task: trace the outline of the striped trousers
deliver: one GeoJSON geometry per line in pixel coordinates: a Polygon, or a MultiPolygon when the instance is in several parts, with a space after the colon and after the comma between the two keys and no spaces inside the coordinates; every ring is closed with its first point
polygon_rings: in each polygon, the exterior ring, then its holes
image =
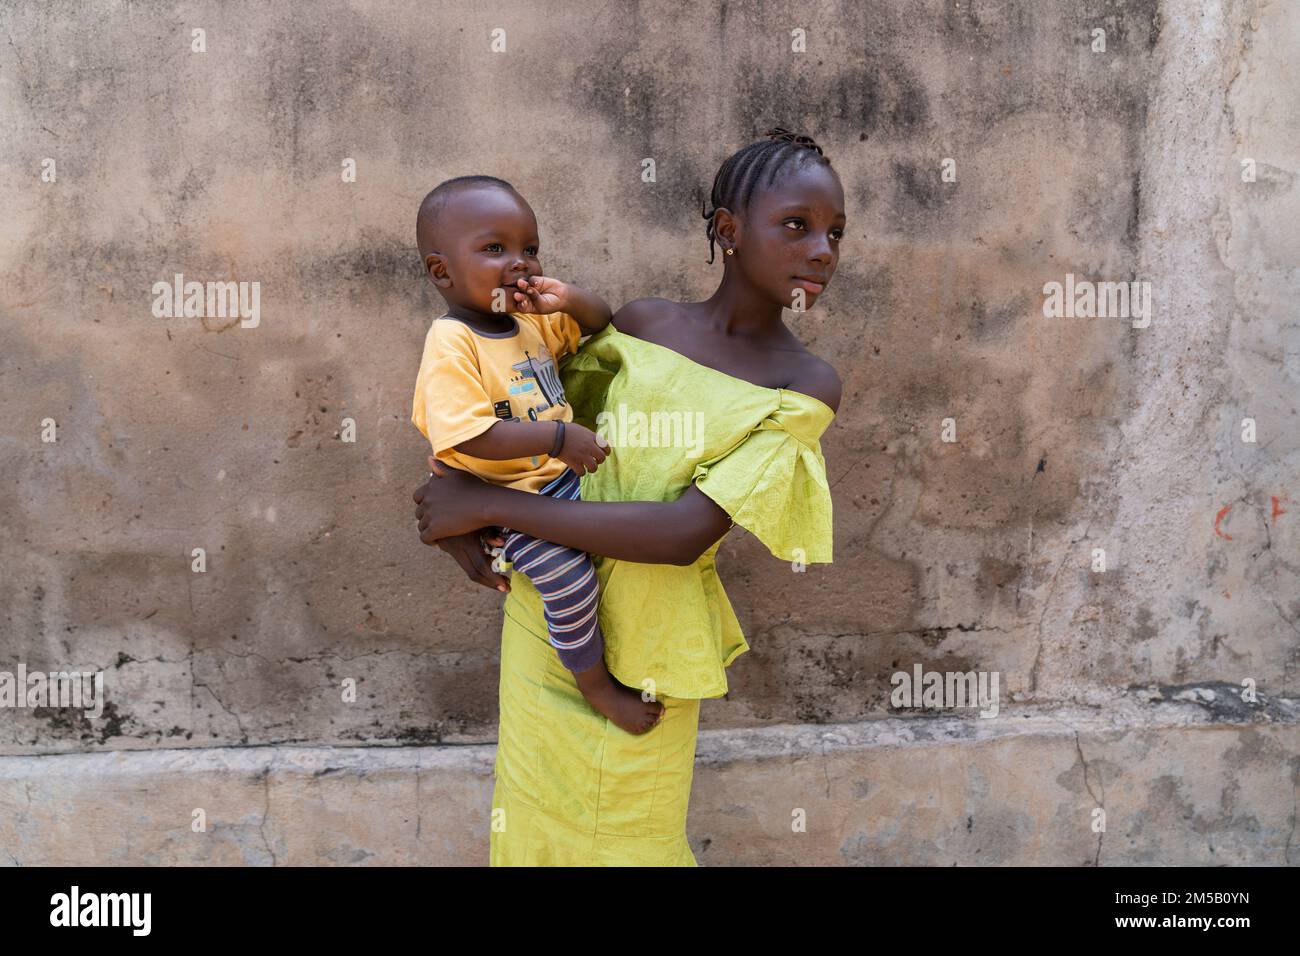
{"type": "MultiPolygon", "coordinates": [[[[542,598],[549,642],[557,651],[561,663],[572,672],[586,671],[603,658],[603,638],[597,619],[599,588],[591,556],[582,551],[548,542],[508,528],[501,528],[505,543],[502,555],[518,571],[527,576],[542,598]]],[[[539,494],[570,500],[579,500],[581,479],[567,467],[560,476],[540,490],[539,494]]]]}

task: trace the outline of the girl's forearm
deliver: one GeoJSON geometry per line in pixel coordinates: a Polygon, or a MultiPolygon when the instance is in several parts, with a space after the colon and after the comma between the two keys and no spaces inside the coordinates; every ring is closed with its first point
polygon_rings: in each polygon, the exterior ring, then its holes
{"type": "Polygon", "coordinates": [[[484,524],[504,526],[551,542],[595,554],[638,563],[689,565],[725,533],[731,521],[723,510],[694,488],[676,502],[594,502],[565,500],[494,486],[486,488],[484,524]]]}
{"type": "Polygon", "coordinates": [[[612,314],[606,302],[598,296],[576,286],[571,286],[570,290],[574,300],[568,309],[569,313],[582,329],[584,335],[594,334],[605,328],[611,320],[612,314]]]}

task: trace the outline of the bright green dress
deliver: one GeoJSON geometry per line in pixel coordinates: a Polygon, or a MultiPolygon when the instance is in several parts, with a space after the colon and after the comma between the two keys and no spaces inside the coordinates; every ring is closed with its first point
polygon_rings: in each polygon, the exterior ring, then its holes
{"type": "MultiPolygon", "coordinates": [[[[749,648],[714,566],[720,538],[691,566],[644,564],[592,556],[600,584],[599,615],[608,670],[626,686],[650,690],[665,707],[664,719],[645,735],[629,735],[590,707],[548,643],[541,599],[523,574],[512,575],[503,624],[499,729],[490,859],[492,865],[696,865],[685,831],[701,700],[727,693],[726,667],[749,648]]],[[[597,471],[582,477],[583,501],[675,501],[693,482],[781,560],[806,564],[832,561],[832,508],[819,439],[835,415],[828,405],[802,392],[762,387],[697,363],[666,347],[622,333],[610,325],[561,365],[562,381],[576,420],[601,433],[614,447],[597,471]]]]}

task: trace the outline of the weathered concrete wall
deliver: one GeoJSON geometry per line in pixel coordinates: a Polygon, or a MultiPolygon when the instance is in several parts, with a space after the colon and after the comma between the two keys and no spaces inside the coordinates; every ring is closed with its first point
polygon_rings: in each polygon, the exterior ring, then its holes
{"type": "MultiPolygon", "coordinates": [[[[0,670],[105,670],[109,697],[102,720],[66,708],[0,711],[2,755],[268,745],[490,744],[495,734],[499,600],[414,538],[409,491],[422,477],[423,441],[408,421],[410,392],[434,298],[421,279],[410,228],[420,196],[446,176],[485,171],[514,181],[538,210],[547,270],[601,292],[615,305],[637,296],[704,297],[714,285],[698,208],[720,160],[771,123],[808,131],[821,142],[845,181],[850,227],[836,281],[817,308],[792,324],[844,377],[842,411],[823,443],[836,499],[836,563],[797,574],[740,531],[723,546],[720,568],[754,649],[732,667],[729,698],[705,703],[701,723],[732,743],[781,724],[935,720],[890,708],[891,673],[909,669],[998,671],[1005,715],[1091,707],[1102,722],[1140,687],[1217,686],[1208,720],[1225,725],[1206,749],[1151,713],[1130,732],[1169,751],[1148,778],[1127,766],[1131,788],[1194,787],[1204,767],[1230,754],[1250,805],[1223,811],[1234,833],[1244,813],[1268,824],[1233,836],[1241,861],[1287,859],[1300,745],[1290,699],[1300,658],[1296,408],[1300,110],[1285,72],[1300,50],[1300,10],[1283,2],[930,3],[904,10],[891,4],[745,5],[446,5],[409,2],[297,5],[1,4],[0,113],[9,132],[0,148],[0,369],[6,496],[0,503],[0,670]],[[261,323],[153,316],[151,286],[174,276],[260,282],[261,323]],[[1066,278],[1150,282],[1155,313],[1145,329],[1119,318],[1043,318],[1043,285],[1066,278]],[[1243,716],[1227,692],[1249,679],[1262,700],[1243,716]],[[788,52],[794,27],[808,30],[808,53],[788,52]],[[657,160],[658,182],[640,182],[645,156],[657,160]],[[506,29],[507,52],[489,52],[494,27],[506,29]],[[340,701],[343,679],[357,679],[358,702],[340,701]],[[207,571],[190,570],[195,547],[207,549],[207,571]],[[191,52],[192,29],[205,30],[206,53],[191,52]],[[356,443],[340,440],[344,418],[356,420],[356,443]],[[57,442],[41,442],[43,419],[57,423],[57,442]],[[1245,417],[1256,420],[1257,442],[1241,441],[1245,417]],[[942,419],[954,419],[957,441],[941,441],[942,419]]],[[[730,838],[722,792],[751,774],[739,743],[735,761],[700,759],[691,833],[717,833],[713,861],[785,858],[730,838]]],[[[953,758],[1016,769],[1026,789],[1059,772],[1058,725],[1047,717],[1014,724],[1015,743],[958,747],[953,758]]],[[[947,862],[956,849],[919,849],[925,834],[874,832],[841,861],[947,862]]],[[[1076,862],[1084,829],[983,851],[1000,862],[1076,862]]],[[[1126,859],[1201,859],[1154,815],[1126,859]]],[[[925,793],[861,754],[840,758],[904,807],[925,793]]],[[[261,794],[252,756],[231,762],[232,786],[261,794]]],[[[351,841],[362,859],[390,859],[379,831],[351,841]]],[[[474,813],[487,792],[469,779],[447,783],[474,813]]],[[[26,787],[0,785],[0,807],[22,807],[26,787]]],[[[233,818],[255,820],[258,807],[236,798],[233,818]]],[[[844,807],[877,791],[838,790],[844,807]]],[[[1047,814],[1034,827],[1080,826],[1047,814]]]]}
{"type": "MultiPolygon", "coordinates": [[[[702,732],[687,833],[700,865],[1212,865],[1283,864],[1292,850],[1293,807],[1277,797],[1292,786],[1296,706],[1270,705],[1257,713],[1228,718],[1199,699],[1210,687],[1175,702],[1123,697],[1106,708],[1027,708],[1000,720],[902,719],[702,732]],[[1105,830],[1092,827],[1104,810],[1105,830]]],[[[391,748],[201,748],[6,758],[0,764],[0,842],[10,862],[30,865],[486,865],[494,746],[391,748]]]]}

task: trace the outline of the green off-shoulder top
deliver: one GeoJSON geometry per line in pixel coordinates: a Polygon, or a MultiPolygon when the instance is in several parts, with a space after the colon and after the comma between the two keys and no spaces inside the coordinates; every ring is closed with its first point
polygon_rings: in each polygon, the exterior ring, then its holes
{"type": "MultiPolygon", "coordinates": [[[[693,483],[782,560],[803,564],[832,562],[832,504],[819,439],[836,414],[827,404],[803,392],[759,386],[696,362],[668,348],[621,332],[611,325],[589,338],[577,353],[563,359],[559,372],[576,420],[604,436],[612,449],[597,470],[581,477],[581,498],[585,501],[674,501],[693,483]]],[[[690,566],[637,563],[593,555],[600,586],[598,617],[604,636],[606,665],[613,676],[629,687],[652,690],[656,697],[713,698],[727,693],[726,667],[749,647],[714,566],[721,537],[690,566]]],[[[542,622],[541,604],[535,590],[515,574],[505,612],[542,622]]]]}

